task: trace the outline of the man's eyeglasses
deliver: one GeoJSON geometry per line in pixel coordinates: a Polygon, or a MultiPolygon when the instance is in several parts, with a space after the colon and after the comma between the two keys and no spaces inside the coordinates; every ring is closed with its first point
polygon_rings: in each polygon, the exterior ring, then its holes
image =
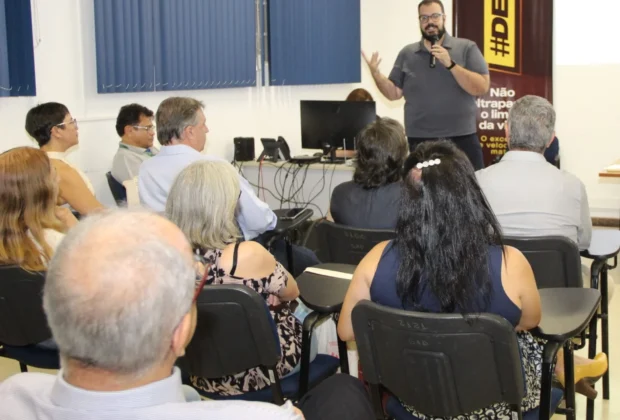
{"type": "Polygon", "coordinates": [[[69,124],[74,124],[76,129],[77,127],[78,129],[78,123],[76,119],[74,118],[73,117],[70,121],[61,123],[54,126],[59,127],[65,126],[69,124]]]}
{"type": "Polygon", "coordinates": [[[211,264],[206,264],[205,269],[201,279],[196,288],[192,303],[195,303],[197,299],[205,285],[207,281],[209,273],[211,266],[211,264]]]}
{"type": "Polygon", "coordinates": [[[441,13],[435,13],[431,15],[420,15],[419,18],[420,22],[425,23],[429,21],[429,20],[436,21],[434,22],[441,20],[439,19],[445,15],[441,13]]]}
{"type": "Polygon", "coordinates": [[[145,126],[135,125],[134,124],[133,128],[141,130],[144,130],[148,132],[154,133],[156,128],[154,125],[145,126]]]}

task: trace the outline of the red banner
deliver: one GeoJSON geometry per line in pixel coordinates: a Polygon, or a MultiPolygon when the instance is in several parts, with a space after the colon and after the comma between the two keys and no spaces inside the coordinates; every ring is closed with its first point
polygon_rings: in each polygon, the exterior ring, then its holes
{"type": "Polygon", "coordinates": [[[509,110],[517,99],[526,95],[535,95],[543,97],[552,102],[552,56],[553,34],[553,0],[453,0],[454,27],[453,32],[454,36],[469,39],[477,43],[489,66],[491,77],[491,88],[489,93],[477,99],[479,112],[477,118],[478,132],[486,166],[506,152],[505,128],[509,110]]]}

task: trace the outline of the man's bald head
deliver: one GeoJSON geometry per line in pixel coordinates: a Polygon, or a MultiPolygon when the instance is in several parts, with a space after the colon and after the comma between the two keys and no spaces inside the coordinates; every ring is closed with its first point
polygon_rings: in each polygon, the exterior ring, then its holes
{"type": "Polygon", "coordinates": [[[183,317],[190,309],[195,278],[190,246],[181,231],[169,221],[152,213],[119,210],[106,212],[89,217],[73,228],[58,248],[49,266],[44,292],[44,306],[52,332],[63,359],[72,359],[87,365],[113,372],[138,375],[167,357],[174,331],[183,317]]]}

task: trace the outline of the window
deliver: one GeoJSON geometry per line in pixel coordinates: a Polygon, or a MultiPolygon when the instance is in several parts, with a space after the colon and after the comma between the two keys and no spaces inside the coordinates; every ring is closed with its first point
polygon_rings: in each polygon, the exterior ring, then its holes
{"type": "Polygon", "coordinates": [[[343,83],[356,83],[361,81],[361,21],[360,0],[269,0],[269,41],[270,85],[297,85],[343,83]]]}
{"type": "Polygon", "coordinates": [[[34,61],[31,10],[30,1],[14,0],[0,0],[0,97],[19,96],[36,96],[34,61]]]}
{"type": "Polygon", "coordinates": [[[95,0],[95,16],[98,93],[197,89],[250,86],[256,85],[256,25],[254,0],[95,0]]]}

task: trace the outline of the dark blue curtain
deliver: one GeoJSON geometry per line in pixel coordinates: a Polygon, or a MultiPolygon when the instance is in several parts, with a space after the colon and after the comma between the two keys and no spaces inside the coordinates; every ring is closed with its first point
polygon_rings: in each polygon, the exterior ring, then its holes
{"type": "Polygon", "coordinates": [[[95,14],[98,84],[98,93],[200,89],[249,86],[256,85],[255,33],[256,29],[254,0],[95,0],[95,14]]]}
{"type": "Polygon", "coordinates": [[[154,15],[153,8],[156,0],[94,0],[95,10],[96,55],[97,67],[97,92],[102,93],[155,91],[154,42],[155,36],[154,15]]]}
{"type": "Polygon", "coordinates": [[[20,0],[0,0],[0,97],[17,96],[36,96],[32,25],[30,1],[20,0]]]}
{"type": "Polygon", "coordinates": [[[271,85],[298,85],[344,83],[357,83],[361,81],[361,25],[360,0],[269,0],[270,80],[271,85]]]}

